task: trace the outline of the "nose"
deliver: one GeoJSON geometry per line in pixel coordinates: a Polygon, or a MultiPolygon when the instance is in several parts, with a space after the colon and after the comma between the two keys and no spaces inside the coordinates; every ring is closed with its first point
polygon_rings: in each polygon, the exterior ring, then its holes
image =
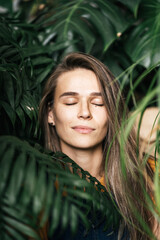
{"type": "Polygon", "coordinates": [[[79,118],[84,119],[88,119],[88,120],[92,118],[92,115],[90,110],[89,103],[86,101],[82,101],[79,106],[78,117],[79,118]]]}

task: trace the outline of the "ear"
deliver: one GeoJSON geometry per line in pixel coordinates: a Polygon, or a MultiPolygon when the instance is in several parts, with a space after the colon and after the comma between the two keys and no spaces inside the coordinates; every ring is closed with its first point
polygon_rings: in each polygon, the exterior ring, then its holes
{"type": "Polygon", "coordinates": [[[48,113],[48,123],[51,125],[55,125],[54,116],[53,111],[50,110],[48,113]]]}

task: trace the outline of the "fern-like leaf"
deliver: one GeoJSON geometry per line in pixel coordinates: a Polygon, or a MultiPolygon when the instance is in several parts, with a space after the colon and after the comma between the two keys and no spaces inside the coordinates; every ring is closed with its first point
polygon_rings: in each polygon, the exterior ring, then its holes
{"type": "Polygon", "coordinates": [[[60,224],[62,232],[70,226],[71,232],[75,233],[77,229],[79,218],[85,225],[88,230],[90,225],[98,218],[100,223],[105,220],[107,226],[114,228],[119,223],[120,216],[109,195],[99,181],[79,167],[76,163],[60,152],[54,154],[45,150],[38,145],[32,146],[30,144],[15,137],[3,136],[0,139],[0,167],[1,171],[0,178],[0,200],[1,204],[0,211],[0,236],[12,236],[16,239],[24,239],[28,236],[38,239],[38,228],[43,227],[48,220],[50,222],[48,233],[51,237],[60,224]]]}

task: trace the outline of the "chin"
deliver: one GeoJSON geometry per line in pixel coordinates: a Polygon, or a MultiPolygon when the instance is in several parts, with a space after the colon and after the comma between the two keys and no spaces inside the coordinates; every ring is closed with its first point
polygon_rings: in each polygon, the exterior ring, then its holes
{"type": "Polygon", "coordinates": [[[99,147],[99,143],[95,144],[89,143],[91,144],[87,143],[83,142],[83,143],[78,142],[77,144],[75,143],[71,145],[74,149],[88,150],[90,149],[94,150],[92,149],[99,147]]]}

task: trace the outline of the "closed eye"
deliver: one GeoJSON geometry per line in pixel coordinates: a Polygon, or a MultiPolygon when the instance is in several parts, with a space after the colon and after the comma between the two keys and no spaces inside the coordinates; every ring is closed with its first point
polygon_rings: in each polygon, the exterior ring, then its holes
{"type": "Polygon", "coordinates": [[[91,97],[91,102],[90,102],[92,105],[101,107],[104,106],[104,101],[103,103],[102,97],[93,97],[92,99],[91,97]]]}
{"type": "Polygon", "coordinates": [[[98,106],[104,106],[104,104],[92,103],[93,105],[98,106]]]}
{"type": "Polygon", "coordinates": [[[65,103],[65,105],[69,105],[68,106],[77,104],[77,102],[73,103],[65,103]]]}

